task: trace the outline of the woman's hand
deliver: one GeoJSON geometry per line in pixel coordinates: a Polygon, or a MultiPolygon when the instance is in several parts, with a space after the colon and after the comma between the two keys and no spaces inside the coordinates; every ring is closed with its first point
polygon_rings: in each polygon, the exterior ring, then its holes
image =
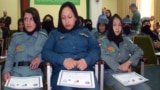
{"type": "Polygon", "coordinates": [[[3,81],[6,82],[9,78],[10,80],[11,74],[10,76],[10,72],[5,72],[3,75],[3,81]]]}
{"type": "Polygon", "coordinates": [[[38,68],[41,62],[41,59],[39,57],[35,57],[37,58],[33,59],[30,65],[30,68],[33,69],[33,70],[38,68]]]}
{"type": "Polygon", "coordinates": [[[77,68],[82,71],[87,68],[87,64],[85,60],[86,59],[81,59],[77,61],[77,68]]]}
{"type": "Polygon", "coordinates": [[[66,58],[63,63],[63,66],[68,70],[75,68],[76,66],[77,65],[75,60],[71,58],[66,58]]]}
{"type": "Polygon", "coordinates": [[[130,64],[131,66],[131,61],[129,59],[128,61],[122,64],[117,68],[120,70],[126,72],[131,72],[131,68],[130,64]]]}

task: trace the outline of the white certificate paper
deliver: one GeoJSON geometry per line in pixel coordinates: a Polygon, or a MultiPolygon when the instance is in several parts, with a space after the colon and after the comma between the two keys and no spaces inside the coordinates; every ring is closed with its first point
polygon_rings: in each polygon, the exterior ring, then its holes
{"type": "Polygon", "coordinates": [[[7,80],[6,84],[5,82],[5,87],[7,87],[15,89],[21,89],[19,90],[23,89],[27,89],[42,88],[43,87],[42,78],[42,76],[38,76],[24,77],[19,77],[11,76],[11,79],[7,80]]]}
{"type": "Polygon", "coordinates": [[[141,75],[135,72],[129,72],[131,73],[127,73],[113,74],[112,76],[121,83],[125,86],[129,86],[138,84],[148,81],[148,79],[147,79],[141,75]]]}
{"type": "Polygon", "coordinates": [[[60,74],[59,75],[57,85],[62,86],[74,87],[79,88],[95,88],[95,84],[94,79],[93,71],[73,71],[65,70],[61,70],[60,74]]]}

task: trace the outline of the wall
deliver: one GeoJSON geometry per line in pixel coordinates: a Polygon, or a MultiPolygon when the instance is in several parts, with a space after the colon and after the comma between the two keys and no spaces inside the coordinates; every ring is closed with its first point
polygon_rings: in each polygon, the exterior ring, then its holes
{"type": "Polygon", "coordinates": [[[117,13],[117,0],[102,0],[102,7],[106,7],[106,8],[111,10],[112,15],[116,13],[117,13]]]}
{"type": "Polygon", "coordinates": [[[98,17],[101,13],[102,6],[102,2],[103,1],[99,0],[97,3],[96,0],[90,0],[90,19],[92,20],[92,24],[94,25],[91,25],[95,28],[97,24],[98,18],[98,17]]]}
{"type": "Polygon", "coordinates": [[[20,14],[20,8],[18,7],[19,5],[19,0],[0,0],[0,17],[4,16],[3,15],[3,10],[5,9],[7,12],[9,17],[10,15],[12,19],[12,22],[10,26],[11,30],[13,30],[17,29],[17,21],[20,16],[19,12],[20,14]]]}
{"type": "MultiPolygon", "coordinates": [[[[60,7],[60,5],[36,5],[34,4],[34,0],[30,0],[30,6],[33,7],[37,8],[40,14],[41,22],[43,18],[46,14],[51,14],[52,15],[54,19],[54,23],[57,28],[58,19],[58,15],[60,7]]],[[[83,17],[84,18],[86,18],[86,0],[80,0],[80,5],[76,5],[77,10],[79,15],[83,17]]]]}

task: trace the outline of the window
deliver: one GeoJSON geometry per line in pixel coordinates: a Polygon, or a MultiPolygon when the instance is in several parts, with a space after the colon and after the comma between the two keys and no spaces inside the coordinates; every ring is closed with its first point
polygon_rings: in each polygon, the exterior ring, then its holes
{"type": "Polygon", "coordinates": [[[140,0],[140,10],[139,8],[141,15],[142,19],[144,17],[150,17],[151,15],[151,5],[152,1],[151,3],[152,0],[140,0]]]}

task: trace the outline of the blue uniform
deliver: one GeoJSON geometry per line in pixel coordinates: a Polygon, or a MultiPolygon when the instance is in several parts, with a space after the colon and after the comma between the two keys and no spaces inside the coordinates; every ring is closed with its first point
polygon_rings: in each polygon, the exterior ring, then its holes
{"type": "MultiPolygon", "coordinates": [[[[49,61],[50,62],[54,65],[54,69],[52,73],[52,88],[54,88],[54,90],[73,90],[73,88],[67,87],[56,86],[57,82],[57,81],[60,70],[66,70],[66,69],[63,65],[65,58],[72,58],[76,60],[83,58],[85,59],[88,66],[85,70],[85,71],[89,71],[93,70],[93,66],[98,59],[99,59],[100,55],[100,50],[98,44],[96,40],[86,28],[82,27],[79,27],[74,30],[67,33],[61,33],[57,30],[52,31],[42,51],[42,57],[45,61],[49,61]]],[[[96,88],[94,89],[85,89],[88,90],[98,90],[97,83],[97,82],[95,78],[96,88]]],[[[75,68],[72,70],[80,70],[76,68],[75,68]]],[[[86,90],[84,89],[79,89],[82,90],[86,90]]]]}
{"type": "Polygon", "coordinates": [[[104,77],[105,84],[114,88],[114,90],[151,90],[149,86],[144,83],[128,87],[126,87],[121,84],[116,80],[113,78],[112,74],[121,73],[125,73],[123,72],[119,70],[118,71],[118,66],[123,63],[129,60],[133,61],[132,62],[132,66],[136,66],[138,63],[143,54],[143,51],[136,45],[130,42],[127,38],[123,38],[123,41],[119,44],[119,48],[113,41],[109,41],[107,38],[104,38],[101,43],[101,59],[106,61],[106,62],[109,67],[109,68],[105,70],[104,77]]]}
{"type": "Polygon", "coordinates": [[[42,72],[40,68],[35,70],[32,70],[28,67],[30,66],[17,66],[18,64],[18,62],[24,61],[31,62],[34,58],[38,57],[41,58],[41,51],[45,42],[46,42],[47,38],[47,34],[43,33],[45,32],[38,31],[40,32],[34,32],[33,35],[29,35],[24,32],[18,32],[13,35],[10,44],[7,55],[7,57],[4,68],[3,73],[6,72],[10,72],[11,74],[11,76],[18,76],[22,77],[33,76],[42,75],[42,72]],[[13,67],[14,62],[16,65],[13,67]]]}

